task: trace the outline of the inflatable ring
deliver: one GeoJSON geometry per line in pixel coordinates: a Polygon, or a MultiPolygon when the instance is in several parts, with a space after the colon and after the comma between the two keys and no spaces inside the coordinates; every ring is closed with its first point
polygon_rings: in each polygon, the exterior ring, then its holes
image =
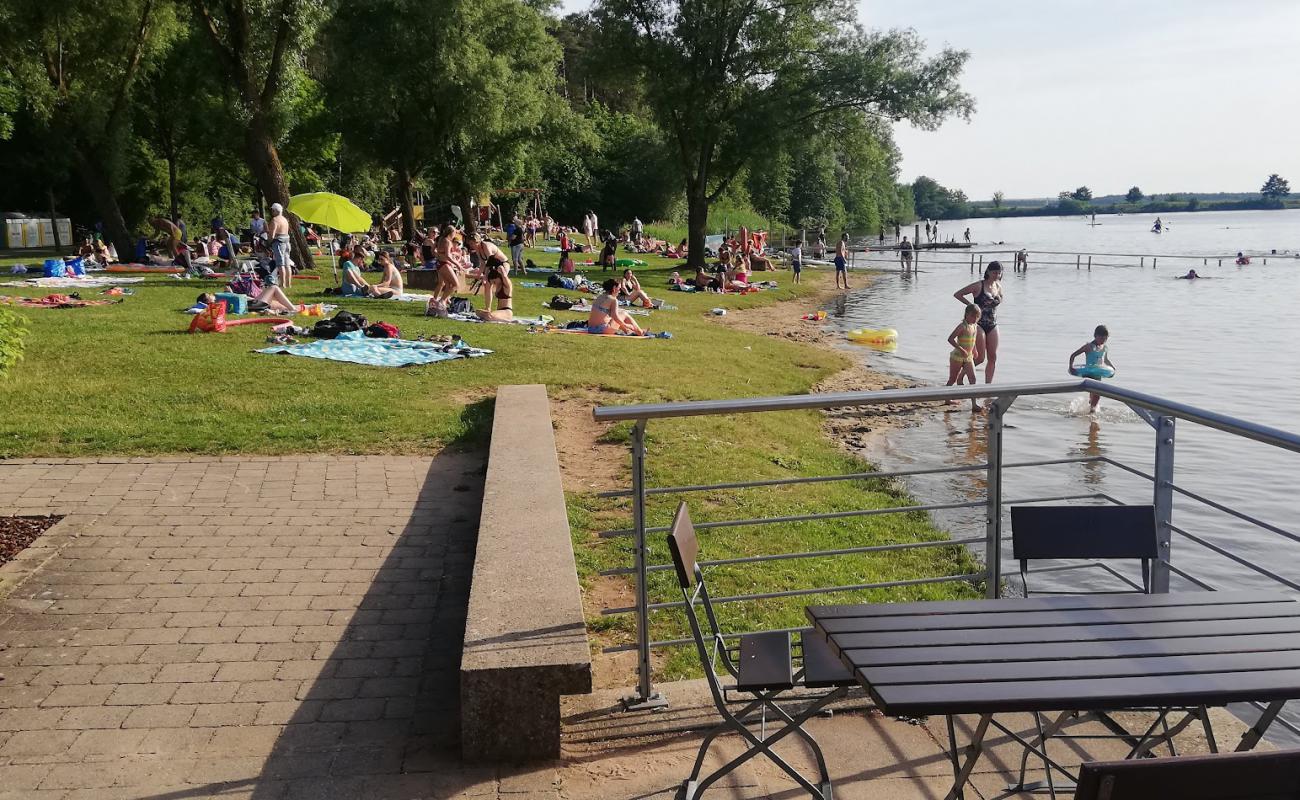
{"type": "Polygon", "coordinates": [[[1099,365],[1087,365],[1080,367],[1076,367],[1071,370],[1073,374],[1080,377],[1099,379],[1111,378],[1115,374],[1113,369],[1099,365]]]}
{"type": "Polygon", "coordinates": [[[873,345],[888,345],[897,343],[898,333],[895,329],[852,329],[846,335],[850,341],[873,345]]]}

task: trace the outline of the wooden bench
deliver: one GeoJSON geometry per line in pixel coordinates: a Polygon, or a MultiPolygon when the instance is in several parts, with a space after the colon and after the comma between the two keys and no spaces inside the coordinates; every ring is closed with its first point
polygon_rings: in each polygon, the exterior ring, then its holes
{"type": "Polygon", "coordinates": [[[560,696],[592,691],[590,655],[549,407],[544,385],[500,386],[497,397],[465,631],[460,677],[462,756],[469,761],[513,762],[557,758],[560,753],[560,696]]]}

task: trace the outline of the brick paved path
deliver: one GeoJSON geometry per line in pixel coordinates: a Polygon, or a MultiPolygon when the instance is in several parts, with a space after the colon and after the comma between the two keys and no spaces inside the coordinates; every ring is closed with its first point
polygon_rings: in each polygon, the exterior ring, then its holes
{"type": "Polygon", "coordinates": [[[464,770],[455,762],[457,670],[482,480],[482,457],[444,452],[434,457],[245,458],[60,462],[0,462],[0,514],[68,514],[19,559],[0,571],[11,589],[0,610],[0,798],[201,798],[444,797],[553,791],[545,774],[464,770]]]}

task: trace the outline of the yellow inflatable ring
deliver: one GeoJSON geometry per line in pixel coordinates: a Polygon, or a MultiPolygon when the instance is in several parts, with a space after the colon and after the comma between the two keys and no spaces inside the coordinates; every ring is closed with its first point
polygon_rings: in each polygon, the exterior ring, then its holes
{"type": "Polygon", "coordinates": [[[875,345],[897,344],[898,332],[894,329],[852,329],[846,335],[850,341],[875,345]]]}

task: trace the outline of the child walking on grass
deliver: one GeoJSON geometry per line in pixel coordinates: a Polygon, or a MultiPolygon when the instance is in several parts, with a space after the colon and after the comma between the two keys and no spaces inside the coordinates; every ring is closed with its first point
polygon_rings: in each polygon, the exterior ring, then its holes
{"type": "MultiPolygon", "coordinates": [[[[953,348],[950,354],[950,370],[947,386],[960,385],[964,382],[972,385],[976,383],[974,367],[985,346],[984,333],[978,324],[981,312],[977,306],[971,305],[966,307],[963,318],[963,322],[954,329],[948,338],[948,342],[953,348]]],[[[979,407],[976,400],[971,398],[972,411],[978,411],[979,407]]],[[[950,404],[958,404],[957,400],[951,400],[950,404]]]]}
{"type": "MultiPolygon", "coordinates": [[[[1069,371],[1071,375],[1095,379],[1109,378],[1114,376],[1116,369],[1109,359],[1107,344],[1109,332],[1105,325],[1099,325],[1095,328],[1093,339],[1086,343],[1071,354],[1069,361],[1069,371]],[[1085,366],[1074,367],[1074,360],[1081,354],[1085,356],[1085,366]]],[[[1095,411],[1101,398],[1098,394],[1089,393],[1090,412],[1095,411]]]]}

